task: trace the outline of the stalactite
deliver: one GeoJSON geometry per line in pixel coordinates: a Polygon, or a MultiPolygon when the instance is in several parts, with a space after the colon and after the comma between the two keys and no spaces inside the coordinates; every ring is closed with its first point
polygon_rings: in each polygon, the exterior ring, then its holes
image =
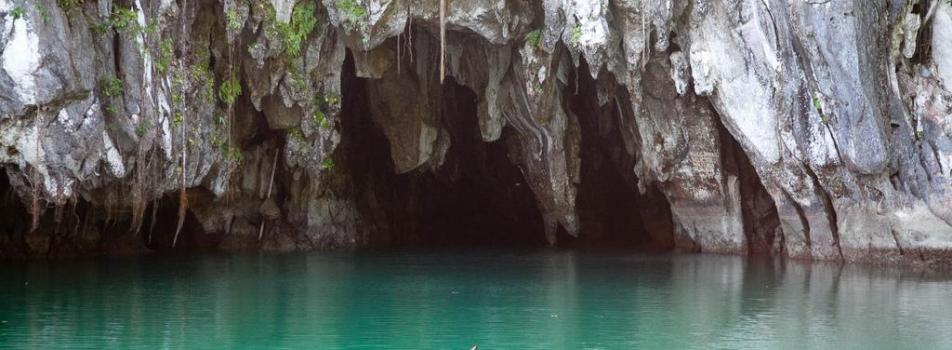
{"type": "MultiPolygon", "coordinates": [[[[266,203],[270,198],[272,193],[276,171],[277,162],[279,155],[280,149],[276,149],[273,161],[268,188],[265,199],[266,203]]],[[[259,227],[258,239],[259,243],[262,238],[265,224],[265,218],[263,218],[259,227]]]]}

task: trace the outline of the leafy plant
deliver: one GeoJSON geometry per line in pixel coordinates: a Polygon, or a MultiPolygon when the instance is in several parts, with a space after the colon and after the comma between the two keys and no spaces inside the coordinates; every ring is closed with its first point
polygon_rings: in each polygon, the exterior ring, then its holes
{"type": "Polygon", "coordinates": [[[281,34],[285,49],[290,56],[295,57],[299,55],[301,51],[302,45],[317,24],[317,20],[314,14],[316,7],[310,3],[306,3],[294,8],[290,22],[286,24],[279,22],[277,24],[278,29],[281,34]]]}
{"type": "Polygon", "coordinates": [[[332,106],[336,106],[339,104],[340,100],[340,96],[336,94],[332,93],[324,95],[324,101],[327,105],[332,106]]]}
{"type": "Polygon", "coordinates": [[[239,165],[242,161],[242,155],[241,150],[237,147],[233,146],[229,148],[229,152],[227,154],[229,159],[230,159],[239,165]]]}
{"type": "Polygon", "coordinates": [[[524,39],[526,44],[532,47],[540,48],[542,43],[542,34],[540,29],[535,29],[526,34],[524,39]]]}
{"type": "Polygon", "coordinates": [[[300,143],[305,143],[306,139],[301,129],[296,127],[288,130],[288,135],[294,139],[296,141],[300,143]]]}
{"type": "Polygon", "coordinates": [[[221,83],[218,93],[219,98],[229,106],[233,105],[236,99],[241,93],[241,85],[236,76],[233,72],[230,77],[221,83]]]}
{"type": "Polygon", "coordinates": [[[144,137],[152,127],[151,121],[147,119],[145,119],[140,122],[135,131],[137,136],[140,138],[144,137]]]}
{"type": "Polygon", "coordinates": [[[174,53],[173,48],[173,42],[171,38],[165,38],[159,45],[159,51],[156,57],[156,67],[157,71],[161,74],[165,74],[169,71],[173,57],[174,53]]]}
{"type": "Polygon", "coordinates": [[[576,26],[572,29],[571,34],[571,38],[570,38],[572,46],[577,46],[579,45],[582,34],[581,24],[576,24],[576,26]]]}
{"type": "Polygon", "coordinates": [[[209,67],[210,54],[206,48],[198,48],[195,52],[195,63],[192,67],[191,72],[191,80],[200,84],[199,85],[198,96],[207,101],[214,101],[216,94],[215,95],[214,78],[209,67]]]}
{"type": "Polygon", "coordinates": [[[26,10],[21,6],[18,5],[13,8],[11,12],[9,13],[12,17],[14,21],[19,19],[25,16],[26,10]]]}
{"type": "Polygon", "coordinates": [[[132,33],[138,33],[141,29],[138,24],[136,12],[130,8],[126,8],[119,6],[114,7],[109,20],[114,29],[121,32],[128,30],[132,33]]]}
{"type": "Polygon", "coordinates": [[[238,13],[234,10],[230,10],[226,12],[226,20],[227,20],[226,24],[228,29],[233,30],[238,30],[243,27],[243,23],[240,18],[238,13]]]}
{"type": "Polygon", "coordinates": [[[337,8],[342,17],[341,20],[347,24],[351,29],[356,30],[366,25],[366,19],[367,13],[366,9],[359,4],[356,0],[337,0],[337,8]]]}
{"type": "Polygon", "coordinates": [[[321,165],[322,169],[326,170],[330,170],[334,168],[335,164],[333,160],[329,156],[322,161],[321,165]]]}
{"type": "Polygon", "coordinates": [[[49,13],[47,8],[41,3],[37,3],[36,6],[37,11],[39,14],[44,23],[48,22],[49,20],[49,13]]]}
{"type": "Polygon", "coordinates": [[[114,77],[107,77],[101,79],[99,83],[101,92],[104,96],[109,97],[116,97],[122,95],[123,86],[123,82],[121,79],[114,77]]]}
{"type": "Polygon", "coordinates": [[[57,3],[60,8],[64,10],[64,12],[68,13],[72,11],[82,5],[86,0],[57,0],[57,3]]]}
{"type": "Polygon", "coordinates": [[[308,90],[309,86],[309,81],[304,76],[298,75],[294,75],[288,74],[291,75],[291,84],[294,89],[298,91],[304,91],[308,90]]]}
{"type": "Polygon", "coordinates": [[[103,22],[96,24],[92,27],[93,31],[99,34],[104,34],[110,30],[114,30],[118,32],[133,35],[142,33],[144,28],[139,25],[137,13],[130,8],[126,8],[119,6],[114,6],[109,17],[103,22]]]}
{"type": "Polygon", "coordinates": [[[313,117],[314,121],[320,128],[325,129],[329,127],[329,122],[325,114],[319,109],[318,108],[315,112],[313,117]]]}
{"type": "Polygon", "coordinates": [[[175,126],[180,126],[184,121],[183,115],[179,112],[177,112],[174,114],[173,123],[175,126]]]}
{"type": "Polygon", "coordinates": [[[110,104],[106,106],[105,111],[109,114],[113,115],[117,115],[118,114],[118,110],[116,106],[110,104]]]}

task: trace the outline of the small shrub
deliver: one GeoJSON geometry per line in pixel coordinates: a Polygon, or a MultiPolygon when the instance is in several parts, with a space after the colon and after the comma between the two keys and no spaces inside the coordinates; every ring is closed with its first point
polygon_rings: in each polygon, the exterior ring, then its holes
{"type": "Polygon", "coordinates": [[[337,106],[340,102],[340,96],[336,94],[332,93],[324,95],[324,102],[329,106],[337,106]]]}
{"type": "Polygon", "coordinates": [[[330,170],[334,168],[335,164],[333,160],[329,156],[322,161],[321,165],[322,169],[326,170],[330,170]]]}
{"type": "Polygon", "coordinates": [[[138,17],[136,12],[130,8],[126,8],[119,6],[114,6],[108,19],[103,22],[95,24],[91,29],[98,34],[104,34],[111,30],[121,33],[125,33],[131,35],[141,34],[145,28],[141,27],[138,22],[138,17]]]}
{"type": "Polygon", "coordinates": [[[241,150],[237,147],[233,146],[229,148],[228,157],[229,159],[233,161],[237,164],[240,164],[242,161],[242,155],[241,150]]]}
{"type": "Polygon", "coordinates": [[[57,0],[58,5],[64,12],[69,13],[71,12],[83,4],[86,0],[57,0]]]}
{"type": "Polygon", "coordinates": [[[152,128],[151,120],[145,119],[140,122],[135,131],[137,136],[140,138],[144,137],[152,128]]]}
{"type": "Polygon", "coordinates": [[[306,77],[299,75],[291,75],[291,85],[295,90],[300,91],[306,91],[310,88],[309,81],[306,77]]]}
{"type": "Polygon", "coordinates": [[[304,42],[317,24],[317,20],[314,14],[316,8],[311,2],[294,7],[290,23],[277,23],[279,32],[281,33],[286,52],[293,57],[299,56],[304,42]]]}
{"type": "Polygon", "coordinates": [[[19,19],[25,16],[26,12],[24,8],[18,5],[13,8],[11,12],[9,13],[12,18],[14,21],[19,19]]]}
{"type": "Polygon", "coordinates": [[[314,121],[320,128],[325,129],[329,127],[329,122],[324,113],[319,109],[317,110],[316,110],[313,117],[314,121]]]}
{"type": "Polygon", "coordinates": [[[300,128],[294,127],[296,128],[289,129],[287,134],[297,142],[302,143],[306,143],[306,138],[300,128]]]}
{"type": "Polygon", "coordinates": [[[181,125],[184,121],[184,117],[183,116],[180,112],[177,112],[174,114],[173,123],[176,127],[181,125]]]}
{"type": "Polygon", "coordinates": [[[123,91],[123,83],[121,79],[114,77],[107,77],[100,80],[100,90],[103,95],[107,97],[116,97],[121,95],[123,91]]]}
{"type": "Polygon", "coordinates": [[[166,38],[160,43],[159,47],[159,51],[156,57],[156,67],[157,71],[161,74],[165,74],[169,71],[173,57],[174,53],[173,42],[171,38],[166,38]]]}
{"type": "Polygon", "coordinates": [[[230,77],[223,82],[219,88],[218,97],[229,106],[233,105],[236,99],[241,93],[241,86],[239,81],[233,72],[230,77]]]}
{"type": "Polygon", "coordinates": [[[126,8],[119,6],[113,7],[113,11],[110,18],[113,28],[119,31],[127,29],[138,29],[137,13],[130,8],[126,8]]]}
{"type": "Polygon", "coordinates": [[[581,24],[576,24],[576,26],[572,29],[571,34],[571,43],[572,45],[577,47],[579,45],[582,34],[581,24]]]}
{"type": "Polygon", "coordinates": [[[359,4],[356,0],[337,0],[337,8],[341,16],[342,21],[353,30],[357,30],[365,26],[367,13],[366,9],[359,4]]]}
{"type": "Polygon", "coordinates": [[[542,40],[542,35],[541,30],[535,29],[526,34],[524,39],[526,44],[532,47],[541,48],[542,40]]]}
{"type": "Polygon", "coordinates": [[[240,18],[238,13],[234,10],[230,10],[226,12],[226,18],[227,22],[226,25],[228,29],[233,30],[238,30],[243,27],[243,23],[240,18]]]}

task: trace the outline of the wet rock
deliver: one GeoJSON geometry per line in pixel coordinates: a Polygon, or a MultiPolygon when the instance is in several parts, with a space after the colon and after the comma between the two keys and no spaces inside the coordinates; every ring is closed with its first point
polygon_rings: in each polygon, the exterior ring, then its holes
{"type": "MultiPolygon", "coordinates": [[[[447,1],[445,42],[441,42],[438,1],[316,0],[82,2],[69,9],[52,0],[0,0],[0,156],[16,212],[2,241],[4,254],[38,255],[57,242],[94,242],[106,236],[53,240],[59,209],[74,202],[90,207],[91,227],[113,232],[121,221],[126,239],[157,249],[171,248],[171,237],[143,231],[157,222],[177,222],[178,205],[187,204],[185,227],[194,227],[204,235],[184,242],[208,242],[222,249],[313,249],[361,246],[394,222],[372,206],[390,203],[360,181],[382,178],[380,174],[357,174],[351,158],[363,135],[343,130],[352,120],[366,117],[382,135],[393,175],[458,183],[461,169],[486,169],[481,162],[463,168],[457,154],[476,154],[465,126],[448,114],[464,104],[448,85],[471,90],[476,121],[471,131],[487,144],[499,143],[523,181],[486,181],[502,190],[517,183],[529,189],[542,220],[541,232],[550,245],[605,230],[591,210],[599,174],[612,168],[642,206],[667,206],[667,210],[631,209],[638,214],[670,212],[670,220],[641,220],[643,233],[669,230],[670,240],[681,249],[729,253],[764,253],[802,258],[909,262],[941,259],[952,249],[952,105],[951,6],[941,1],[918,11],[913,0],[883,2],[752,0],[729,2],[676,0],[576,1],[447,1]],[[584,165],[593,150],[606,153],[593,165],[584,165]]],[[[419,198],[425,189],[409,189],[406,198],[419,198]]],[[[94,244],[76,244],[70,250],[83,251],[94,244]]]]}

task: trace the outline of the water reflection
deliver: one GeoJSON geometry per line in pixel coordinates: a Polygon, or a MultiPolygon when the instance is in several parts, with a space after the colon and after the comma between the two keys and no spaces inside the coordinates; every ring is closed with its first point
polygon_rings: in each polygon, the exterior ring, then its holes
{"type": "Polygon", "coordinates": [[[718,256],[499,252],[487,253],[416,253],[392,254],[315,254],[173,257],[57,263],[9,264],[0,269],[0,348],[89,349],[110,348],[190,348],[463,349],[478,343],[481,349],[749,348],[834,348],[839,349],[952,348],[952,275],[894,269],[797,263],[718,256]]]}

